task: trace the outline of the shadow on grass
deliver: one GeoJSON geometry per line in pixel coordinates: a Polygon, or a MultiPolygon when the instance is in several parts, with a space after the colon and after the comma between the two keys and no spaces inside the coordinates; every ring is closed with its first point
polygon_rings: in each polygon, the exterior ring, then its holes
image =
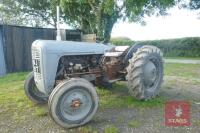
{"type": "Polygon", "coordinates": [[[131,94],[128,93],[128,89],[125,82],[118,82],[112,85],[114,86],[111,88],[97,88],[98,93],[100,98],[100,108],[109,108],[122,107],[126,107],[130,108],[134,107],[141,108],[148,108],[152,107],[161,106],[164,104],[165,100],[164,98],[158,97],[155,98],[147,101],[141,100],[143,101],[139,100],[129,95],[131,94]]]}

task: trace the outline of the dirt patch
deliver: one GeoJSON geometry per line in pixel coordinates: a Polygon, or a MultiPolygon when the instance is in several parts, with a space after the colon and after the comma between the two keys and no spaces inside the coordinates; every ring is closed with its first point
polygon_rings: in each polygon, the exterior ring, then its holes
{"type": "Polygon", "coordinates": [[[160,97],[164,97],[170,100],[182,100],[195,101],[199,101],[200,99],[200,83],[195,83],[194,80],[184,78],[173,76],[165,76],[165,80],[163,84],[163,87],[161,88],[160,97]]]}

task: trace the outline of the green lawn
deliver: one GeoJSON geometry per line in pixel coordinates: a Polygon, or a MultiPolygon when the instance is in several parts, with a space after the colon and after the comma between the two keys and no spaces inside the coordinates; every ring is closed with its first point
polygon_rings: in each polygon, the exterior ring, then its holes
{"type": "MultiPolygon", "coordinates": [[[[12,114],[11,118],[17,121],[18,121],[26,119],[26,117],[31,115],[39,117],[46,116],[48,112],[48,111],[45,106],[40,106],[36,105],[29,100],[25,95],[24,93],[23,86],[25,78],[28,73],[24,72],[25,73],[19,73],[9,74],[4,77],[0,78],[0,117],[3,115],[8,114],[12,114]]],[[[132,97],[128,94],[128,89],[126,88],[126,84],[123,82],[118,82],[113,85],[113,88],[109,88],[107,89],[103,88],[99,88],[97,89],[100,99],[100,109],[109,108],[120,108],[118,107],[133,108],[131,107],[142,109],[154,107],[158,106],[162,106],[166,99],[162,97],[158,97],[153,99],[149,101],[139,101],[132,97]]],[[[195,80],[199,80],[200,78],[200,65],[192,64],[165,64],[165,75],[168,76],[175,76],[178,78],[184,78],[187,80],[193,79],[195,80]]],[[[131,126],[137,126],[138,123],[133,122],[129,122],[131,126]]],[[[114,129],[107,129],[110,130],[116,130],[114,129]]]]}
{"type": "Polygon", "coordinates": [[[2,114],[3,115],[8,114],[12,114],[10,117],[16,122],[24,121],[23,120],[27,117],[31,115],[36,115],[40,116],[45,113],[46,116],[47,114],[47,112],[44,107],[38,106],[33,103],[26,97],[23,89],[24,81],[25,78],[28,73],[26,72],[22,73],[19,73],[9,74],[4,77],[1,77],[0,80],[0,109],[1,107],[0,114],[0,118],[2,114]]]}
{"type": "Polygon", "coordinates": [[[200,64],[181,64],[167,63],[169,64],[165,64],[165,75],[170,76],[178,76],[186,78],[193,78],[200,79],[200,64]]]}
{"type": "MultiPolygon", "coordinates": [[[[25,78],[28,73],[15,73],[13,74],[9,74],[4,77],[0,77],[0,106],[2,109],[3,107],[5,112],[15,112],[16,116],[22,114],[26,112],[30,113],[30,111],[33,115],[42,116],[47,114],[47,111],[41,106],[36,105],[29,100],[25,95],[23,88],[25,78]]],[[[113,88],[97,88],[97,91],[99,95],[100,99],[100,108],[105,108],[126,107],[137,107],[142,108],[158,106],[162,104],[164,99],[160,98],[156,98],[152,100],[148,101],[139,101],[132,97],[128,94],[128,89],[126,88],[126,84],[122,82],[118,82],[113,85],[113,88]]]]}
{"type": "Polygon", "coordinates": [[[169,64],[165,64],[165,75],[167,76],[171,76],[181,80],[189,83],[190,84],[197,85],[195,84],[200,84],[200,64],[181,64],[167,63],[169,64]]]}

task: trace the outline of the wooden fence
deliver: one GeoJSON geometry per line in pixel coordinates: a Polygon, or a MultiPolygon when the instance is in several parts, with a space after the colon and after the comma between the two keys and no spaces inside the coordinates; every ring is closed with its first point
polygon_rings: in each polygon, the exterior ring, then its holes
{"type": "MultiPolygon", "coordinates": [[[[55,40],[56,36],[56,30],[54,29],[40,28],[22,27],[16,26],[0,25],[0,70],[0,75],[4,74],[5,72],[9,73],[14,72],[28,71],[32,70],[31,51],[31,45],[34,40],[40,39],[51,40],[55,40]],[[5,63],[3,63],[4,61],[5,59],[5,63]],[[5,56],[1,56],[1,55],[3,55],[5,56]]],[[[74,40],[79,41],[81,38],[81,33],[80,31],[72,30],[63,30],[62,33],[62,38],[69,40],[74,40]]]]}

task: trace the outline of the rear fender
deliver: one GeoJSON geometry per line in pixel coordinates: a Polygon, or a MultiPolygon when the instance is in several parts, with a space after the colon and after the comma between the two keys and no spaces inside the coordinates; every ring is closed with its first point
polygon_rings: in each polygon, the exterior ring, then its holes
{"type": "Polygon", "coordinates": [[[124,64],[127,65],[128,65],[129,61],[129,58],[130,60],[133,56],[133,53],[137,52],[137,50],[143,46],[144,46],[144,45],[140,43],[135,43],[137,44],[132,45],[128,50],[123,60],[124,64]]]}

